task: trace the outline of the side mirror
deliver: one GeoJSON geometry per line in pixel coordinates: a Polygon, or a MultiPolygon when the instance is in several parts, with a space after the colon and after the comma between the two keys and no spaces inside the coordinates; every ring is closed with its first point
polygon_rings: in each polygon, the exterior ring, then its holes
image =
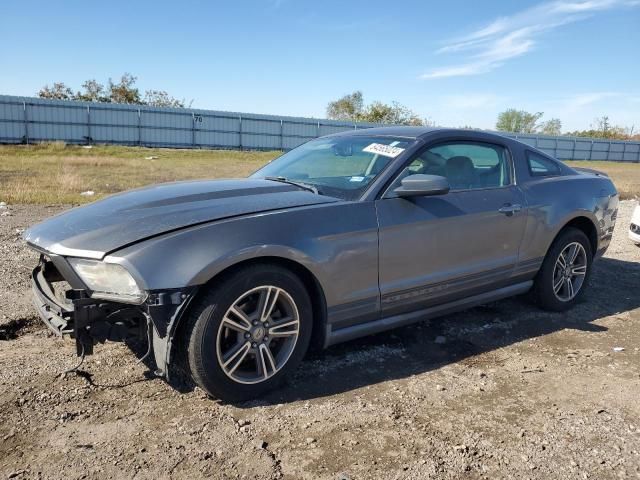
{"type": "Polygon", "coordinates": [[[395,189],[394,192],[400,197],[428,196],[439,195],[443,195],[449,192],[450,188],[448,181],[445,177],[435,175],[417,174],[416,174],[405,177],[401,182],[401,186],[395,189]]]}

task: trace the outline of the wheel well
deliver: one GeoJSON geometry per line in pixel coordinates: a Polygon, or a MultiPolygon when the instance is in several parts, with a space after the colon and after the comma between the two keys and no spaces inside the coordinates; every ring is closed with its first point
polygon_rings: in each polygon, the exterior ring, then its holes
{"type": "MultiPolygon", "coordinates": [[[[195,304],[197,297],[205,292],[207,288],[215,284],[236,271],[245,267],[255,265],[277,265],[287,269],[294,273],[304,284],[309,294],[312,305],[313,317],[313,326],[311,342],[311,348],[321,348],[324,342],[327,306],[323,290],[315,275],[305,267],[297,262],[281,257],[268,256],[250,259],[236,263],[219,272],[204,285],[191,303],[195,304]]],[[[180,324],[184,323],[180,321],[175,332],[176,336],[180,335],[180,324]]],[[[186,311],[183,315],[183,317],[187,315],[186,311]]]]}
{"type": "Polygon", "coordinates": [[[587,237],[589,239],[592,251],[592,255],[596,255],[597,248],[598,244],[598,232],[596,227],[592,221],[588,217],[580,216],[582,217],[577,217],[568,222],[562,229],[562,231],[569,227],[577,228],[583,232],[587,237]]]}

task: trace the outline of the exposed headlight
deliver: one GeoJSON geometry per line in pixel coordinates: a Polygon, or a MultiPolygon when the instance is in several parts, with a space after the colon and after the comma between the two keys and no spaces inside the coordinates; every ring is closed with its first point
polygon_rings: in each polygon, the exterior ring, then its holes
{"type": "Polygon", "coordinates": [[[100,261],[77,258],[69,258],[68,261],[76,272],[84,282],[92,291],[92,298],[97,298],[119,302],[140,304],[145,300],[146,294],[142,292],[134,279],[128,271],[120,265],[100,261]]]}

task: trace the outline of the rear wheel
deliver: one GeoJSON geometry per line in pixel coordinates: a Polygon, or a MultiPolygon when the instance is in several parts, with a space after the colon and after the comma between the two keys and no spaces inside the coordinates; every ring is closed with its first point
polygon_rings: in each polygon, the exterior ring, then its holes
{"type": "Polygon", "coordinates": [[[239,270],[225,279],[201,298],[191,311],[187,332],[189,365],[194,381],[212,396],[226,401],[242,401],[257,397],[278,386],[301,361],[308,347],[311,336],[312,320],[311,302],[303,284],[292,272],[278,266],[260,265],[239,270]]]}
{"type": "Polygon", "coordinates": [[[554,311],[564,311],[576,304],[585,292],[591,271],[591,266],[593,258],[591,245],[586,235],[580,230],[571,227],[562,231],[553,243],[546,256],[535,280],[533,291],[536,300],[543,308],[554,311]]]}

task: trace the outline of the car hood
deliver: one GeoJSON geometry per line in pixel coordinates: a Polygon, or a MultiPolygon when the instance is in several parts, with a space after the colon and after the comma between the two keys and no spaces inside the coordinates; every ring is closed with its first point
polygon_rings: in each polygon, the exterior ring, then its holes
{"type": "Polygon", "coordinates": [[[55,254],[100,259],[110,252],[151,237],[198,224],[239,216],[290,208],[339,201],[334,198],[315,194],[295,186],[262,179],[241,179],[235,180],[190,181],[161,184],[114,195],[91,204],[66,211],[28,229],[24,235],[25,240],[36,249],[55,254]]]}

